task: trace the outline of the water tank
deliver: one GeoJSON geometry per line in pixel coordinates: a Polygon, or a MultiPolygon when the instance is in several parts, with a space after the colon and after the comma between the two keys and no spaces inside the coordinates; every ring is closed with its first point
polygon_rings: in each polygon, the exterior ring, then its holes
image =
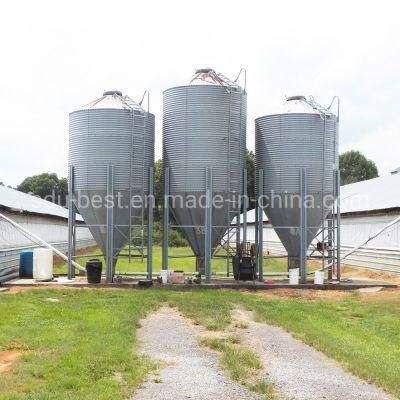
{"type": "Polygon", "coordinates": [[[49,249],[45,248],[35,248],[33,251],[33,279],[37,280],[48,281],[53,278],[53,251],[49,249]]]}
{"type": "Polygon", "coordinates": [[[300,168],[306,168],[307,201],[307,243],[308,247],[317,233],[324,219],[331,209],[334,199],[334,170],[338,168],[338,156],[337,119],[334,114],[320,106],[312,99],[308,100],[303,96],[294,96],[286,99],[282,108],[276,113],[257,118],[255,122],[256,136],[256,171],[263,169],[263,203],[265,212],[289,255],[289,267],[298,267],[300,252],[300,237],[299,233],[300,219],[300,168]]]}
{"type": "Polygon", "coordinates": [[[246,146],[246,92],[239,85],[211,69],[198,70],[189,84],[168,89],[163,93],[163,154],[164,166],[170,168],[170,195],[174,198],[195,199],[196,207],[187,207],[187,201],[170,203],[172,213],[183,232],[197,258],[197,264],[200,270],[204,256],[204,232],[201,228],[205,222],[205,209],[198,206],[206,189],[206,169],[210,167],[212,171],[212,189],[214,197],[222,200],[212,211],[212,252],[218,246],[227,228],[238,211],[238,202],[229,202],[242,193],[243,168],[245,168],[246,146]]]}
{"type": "Polygon", "coordinates": [[[75,205],[84,219],[99,247],[105,252],[106,246],[106,222],[107,206],[111,204],[106,197],[107,193],[107,169],[109,164],[113,165],[114,180],[113,243],[113,255],[115,264],[119,252],[129,241],[130,225],[141,224],[142,208],[140,207],[141,199],[149,192],[148,177],[149,169],[154,163],[154,115],[146,111],[129,97],[118,91],[105,91],[103,96],[78,109],[70,114],[69,143],[69,165],[74,166],[74,185],[75,205]]]}

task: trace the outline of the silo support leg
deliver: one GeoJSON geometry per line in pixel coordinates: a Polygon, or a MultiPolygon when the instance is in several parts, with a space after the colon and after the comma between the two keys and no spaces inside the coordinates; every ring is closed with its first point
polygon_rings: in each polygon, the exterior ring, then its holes
{"type": "Polygon", "coordinates": [[[307,211],[305,203],[307,194],[307,172],[306,168],[300,168],[300,202],[301,200],[300,209],[300,269],[301,283],[304,284],[307,282],[307,264],[306,266],[307,258],[307,211]]]}
{"type": "Polygon", "coordinates": [[[169,191],[170,187],[169,180],[170,175],[169,171],[169,167],[164,168],[164,191],[163,214],[163,227],[162,250],[162,269],[167,271],[168,267],[168,250],[169,242],[168,238],[169,232],[169,191]]]}
{"type": "Polygon", "coordinates": [[[205,247],[205,279],[208,284],[211,279],[211,256],[212,248],[211,250],[212,222],[212,170],[209,166],[206,170],[206,198],[205,221],[205,227],[204,225],[205,233],[205,239],[204,243],[205,247]]]}
{"type": "Polygon", "coordinates": [[[68,186],[68,279],[72,279],[75,278],[75,269],[72,263],[74,254],[75,240],[75,231],[76,215],[74,203],[74,168],[71,164],[69,167],[68,186]]]}
{"type": "Polygon", "coordinates": [[[263,262],[264,258],[263,241],[263,209],[262,205],[263,195],[264,190],[263,187],[264,180],[263,177],[263,170],[258,170],[258,189],[257,208],[257,212],[258,228],[257,226],[258,233],[257,237],[258,237],[257,261],[258,273],[258,277],[259,281],[263,281],[263,262]]]}
{"type": "Polygon", "coordinates": [[[113,251],[113,231],[114,197],[114,184],[113,180],[114,176],[114,169],[112,164],[107,165],[107,200],[108,198],[106,209],[106,232],[107,236],[106,249],[106,279],[107,283],[112,283],[114,274],[113,251]]]}
{"type": "MultiPolygon", "coordinates": [[[[243,231],[242,240],[243,238],[244,251],[246,251],[247,239],[247,217],[248,199],[247,186],[247,182],[248,178],[247,169],[244,169],[243,172],[243,226],[242,224],[243,231]]],[[[238,219],[237,223],[240,228],[240,211],[238,219]]]]}
{"type": "Polygon", "coordinates": [[[147,237],[148,235],[147,242],[147,278],[152,280],[152,256],[153,240],[152,242],[153,236],[153,217],[154,195],[154,171],[152,166],[149,170],[149,196],[147,204],[148,210],[148,218],[147,237]]]}

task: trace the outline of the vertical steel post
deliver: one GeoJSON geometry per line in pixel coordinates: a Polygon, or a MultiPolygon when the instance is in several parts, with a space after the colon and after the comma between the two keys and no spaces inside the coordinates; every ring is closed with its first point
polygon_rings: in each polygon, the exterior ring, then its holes
{"type": "Polygon", "coordinates": [[[300,209],[300,267],[301,283],[304,284],[307,282],[307,264],[306,266],[307,258],[307,210],[305,206],[305,201],[307,194],[307,172],[306,168],[300,168],[300,202],[301,200],[300,209]]]}
{"type": "Polygon", "coordinates": [[[75,269],[72,264],[74,252],[74,244],[75,240],[74,239],[75,231],[76,217],[74,201],[74,169],[73,165],[69,165],[68,186],[68,279],[72,279],[75,278],[75,269]]]}
{"type": "MultiPolygon", "coordinates": [[[[243,222],[242,227],[243,231],[242,240],[243,240],[244,250],[246,250],[247,238],[247,217],[248,199],[247,194],[248,196],[247,189],[247,180],[248,176],[247,173],[247,169],[244,169],[243,172],[243,222]]],[[[240,225],[240,218],[238,222],[240,225]]]]}
{"type": "Polygon", "coordinates": [[[261,168],[258,172],[258,193],[257,200],[258,228],[257,226],[258,234],[257,260],[258,272],[258,277],[259,281],[263,281],[263,262],[264,258],[263,251],[263,206],[262,202],[264,189],[263,188],[263,171],[261,168]]]}
{"type": "Polygon", "coordinates": [[[147,205],[148,209],[148,216],[147,237],[147,279],[152,279],[152,264],[153,232],[153,218],[154,196],[154,170],[152,166],[149,169],[149,183],[148,181],[149,192],[147,205]]]}
{"type": "Polygon", "coordinates": [[[208,284],[211,279],[211,255],[212,251],[211,247],[212,239],[211,240],[212,232],[212,171],[211,167],[206,167],[206,198],[205,221],[204,229],[205,231],[205,238],[204,242],[205,250],[205,256],[204,260],[205,264],[205,280],[208,284]]]}
{"type": "Polygon", "coordinates": [[[114,167],[112,164],[108,164],[107,169],[107,191],[106,214],[106,234],[107,238],[106,247],[106,279],[107,283],[112,283],[114,274],[114,257],[113,252],[114,248],[113,244],[114,222],[113,220],[114,214],[114,167]]]}
{"type": "MultiPolygon", "coordinates": [[[[259,199],[258,192],[258,172],[257,170],[255,174],[256,176],[256,194],[255,192],[256,200],[255,208],[254,210],[255,214],[254,233],[255,237],[254,239],[256,255],[257,258],[258,240],[258,203],[259,199]]],[[[258,264],[258,260],[256,260],[256,271],[257,275],[259,271],[258,264]]]]}
{"type": "Polygon", "coordinates": [[[328,266],[329,264],[328,271],[328,280],[332,280],[333,275],[334,263],[334,253],[332,249],[333,243],[333,239],[334,219],[334,215],[332,211],[331,211],[328,216],[328,244],[329,248],[328,253],[328,266]]]}
{"type": "Polygon", "coordinates": [[[340,171],[336,169],[336,196],[337,194],[336,203],[336,221],[337,219],[336,226],[337,226],[336,241],[337,255],[336,253],[337,267],[337,280],[340,281],[341,277],[341,235],[340,228],[341,230],[341,225],[340,221],[341,217],[340,212],[341,214],[340,207],[340,171]]]}
{"type": "Polygon", "coordinates": [[[164,170],[164,188],[163,193],[164,191],[163,212],[163,228],[162,251],[162,269],[167,271],[168,267],[168,262],[169,230],[169,209],[170,175],[170,171],[168,166],[164,170]]]}

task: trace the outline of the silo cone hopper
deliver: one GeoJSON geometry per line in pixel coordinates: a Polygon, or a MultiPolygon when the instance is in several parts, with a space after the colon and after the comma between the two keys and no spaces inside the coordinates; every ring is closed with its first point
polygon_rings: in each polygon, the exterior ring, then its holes
{"type": "Polygon", "coordinates": [[[263,170],[263,207],[265,212],[287,252],[289,259],[289,268],[298,268],[300,264],[301,246],[301,194],[305,195],[306,232],[303,244],[308,248],[320,229],[323,222],[332,208],[334,200],[334,172],[338,167],[338,153],[337,118],[333,113],[317,104],[313,99],[307,100],[302,96],[294,96],[287,98],[282,109],[277,113],[261,117],[256,119],[256,171],[263,170]]]}
{"type": "Polygon", "coordinates": [[[240,210],[238,198],[243,192],[243,168],[245,168],[246,152],[246,92],[236,83],[210,69],[199,69],[189,84],[164,90],[163,113],[163,153],[164,167],[169,169],[169,194],[175,201],[170,200],[169,207],[176,221],[191,247],[197,259],[196,265],[199,272],[204,273],[205,247],[205,228],[206,213],[205,208],[200,206],[204,201],[207,182],[206,175],[208,170],[211,175],[211,189],[213,198],[222,201],[212,207],[211,251],[214,252],[240,210]],[[176,199],[183,199],[183,204],[179,203],[176,199]]]}
{"type": "Polygon", "coordinates": [[[131,226],[141,224],[143,198],[148,194],[148,173],[154,162],[154,115],[147,112],[139,105],[119,91],[105,91],[102,97],[84,106],[70,114],[69,166],[73,184],[74,203],[104,255],[112,247],[112,260],[115,267],[119,253],[130,240],[131,226]],[[107,230],[107,226],[112,226],[109,240],[107,230]]]}

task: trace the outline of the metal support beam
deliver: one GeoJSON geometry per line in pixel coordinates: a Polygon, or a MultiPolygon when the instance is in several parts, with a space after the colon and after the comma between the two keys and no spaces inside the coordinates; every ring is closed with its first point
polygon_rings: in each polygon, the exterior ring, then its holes
{"type": "MultiPolygon", "coordinates": [[[[247,173],[247,169],[244,169],[243,172],[243,223],[242,227],[243,231],[243,235],[242,238],[244,246],[246,246],[247,238],[247,211],[248,205],[247,180],[248,176],[247,173]]],[[[239,217],[239,221],[236,222],[240,225],[240,215],[239,217]]]]}
{"type": "Polygon", "coordinates": [[[113,239],[114,223],[113,219],[114,215],[114,167],[111,163],[107,167],[107,194],[106,217],[106,279],[107,283],[112,283],[114,274],[114,265],[113,244],[114,240],[113,239]],[[110,203],[111,198],[112,200],[110,203]],[[112,204],[110,207],[111,202],[112,204]]]}
{"type": "Polygon", "coordinates": [[[205,211],[204,238],[205,254],[204,258],[205,268],[205,281],[208,283],[211,279],[211,255],[212,251],[211,246],[212,240],[211,235],[212,237],[212,171],[211,167],[206,167],[206,207],[205,211]]]}
{"type": "Polygon", "coordinates": [[[152,259],[153,237],[153,218],[154,196],[154,171],[153,167],[149,167],[149,180],[148,185],[149,189],[149,193],[147,205],[148,209],[148,217],[147,238],[147,278],[152,280],[152,259]]]}
{"type": "Polygon", "coordinates": [[[335,176],[336,192],[336,251],[337,269],[336,273],[338,282],[341,278],[341,233],[340,231],[341,227],[340,218],[341,220],[340,201],[340,170],[336,170],[335,176]]]}
{"type": "Polygon", "coordinates": [[[72,263],[73,261],[75,241],[75,233],[76,215],[74,201],[74,169],[73,165],[69,165],[68,186],[68,264],[68,279],[72,279],[75,278],[75,269],[72,263]]]}
{"type": "Polygon", "coordinates": [[[258,241],[257,254],[257,259],[258,277],[259,281],[263,281],[263,210],[263,206],[262,202],[264,189],[263,188],[264,179],[263,175],[263,171],[261,168],[258,172],[258,188],[257,205],[258,233],[257,237],[258,241]]]}
{"type": "Polygon", "coordinates": [[[307,193],[307,172],[306,168],[300,168],[300,202],[301,200],[300,209],[300,269],[301,283],[305,284],[307,281],[307,225],[307,210],[305,204],[307,193]]]}
{"type": "Polygon", "coordinates": [[[168,267],[168,257],[169,235],[169,203],[170,175],[170,171],[168,166],[164,170],[164,188],[163,193],[164,191],[163,214],[163,228],[162,251],[162,269],[167,271],[168,267]]]}
{"type": "MultiPolygon", "coordinates": [[[[329,246],[328,254],[328,279],[332,281],[333,275],[334,263],[333,238],[334,220],[334,215],[332,211],[331,211],[328,216],[328,248],[329,246]]],[[[323,236],[323,244],[325,240],[323,236]]],[[[323,251],[325,250],[324,248],[323,251]]]]}

